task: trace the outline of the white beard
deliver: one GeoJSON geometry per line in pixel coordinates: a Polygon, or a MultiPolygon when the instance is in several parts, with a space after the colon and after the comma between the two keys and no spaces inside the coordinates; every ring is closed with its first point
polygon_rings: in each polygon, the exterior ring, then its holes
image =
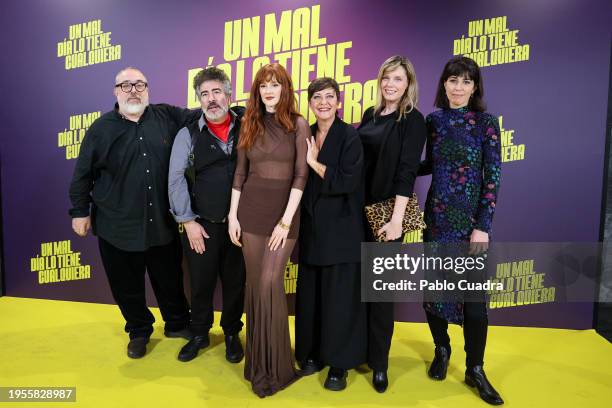
{"type": "Polygon", "coordinates": [[[209,110],[205,110],[203,109],[205,115],[208,120],[214,121],[219,119],[225,116],[229,109],[229,105],[228,107],[224,107],[220,105],[217,106],[219,106],[219,110],[217,114],[215,114],[209,110]]]}
{"type": "Polygon", "coordinates": [[[141,98],[141,103],[128,103],[127,101],[120,104],[121,111],[127,114],[132,115],[141,115],[144,111],[148,105],[148,98],[141,98]]]}

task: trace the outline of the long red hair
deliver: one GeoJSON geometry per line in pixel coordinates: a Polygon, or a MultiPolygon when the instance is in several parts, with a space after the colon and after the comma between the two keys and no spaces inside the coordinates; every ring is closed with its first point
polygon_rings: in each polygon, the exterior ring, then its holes
{"type": "Polygon", "coordinates": [[[297,108],[297,104],[291,79],[285,68],[278,63],[266,64],[258,70],[252,85],[250,95],[242,121],[240,133],[240,139],[238,147],[248,150],[254,145],[258,138],[262,137],[264,133],[264,122],[265,106],[262,101],[260,91],[260,84],[271,81],[274,78],[282,87],[279,101],[275,108],[275,115],[276,119],[286,131],[290,133],[295,131],[295,121],[299,114],[297,108]]]}

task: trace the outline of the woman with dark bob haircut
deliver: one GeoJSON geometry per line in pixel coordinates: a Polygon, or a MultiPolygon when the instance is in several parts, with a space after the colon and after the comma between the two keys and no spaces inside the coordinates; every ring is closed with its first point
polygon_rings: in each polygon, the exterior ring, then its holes
{"type": "MultiPolygon", "coordinates": [[[[500,132],[497,118],[485,111],[486,106],[483,100],[483,85],[479,67],[471,58],[456,57],[447,62],[439,81],[435,104],[440,109],[428,115],[426,121],[428,132],[426,159],[421,165],[419,175],[432,174],[432,179],[425,207],[425,222],[424,241],[438,244],[455,245],[463,243],[471,248],[470,253],[482,253],[488,245],[500,182],[500,132]]],[[[434,380],[444,380],[451,354],[450,341],[447,331],[448,322],[463,325],[466,356],[465,382],[471,387],[476,387],[481,398],[489,404],[498,405],[503,404],[503,400],[488,380],[483,369],[488,322],[486,306],[483,295],[470,300],[466,295],[456,302],[446,299],[439,301],[426,300],[424,306],[435,346],[435,355],[427,374],[434,380]]]]}
{"type": "Polygon", "coordinates": [[[311,128],[312,137],[308,141],[307,161],[310,170],[301,205],[300,252],[300,261],[296,295],[296,359],[300,362],[303,375],[313,374],[326,365],[330,366],[324,388],[338,392],[346,387],[347,370],[355,367],[365,362],[367,345],[366,308],[360,297],[360,246],[363,239],[362,211],[363,207],[363,186],[362,177],[363,153],[360,139],[356,130],[344,122],[336,115],[340,99],[339,85],[332,78],[320,78],[313,81],[308,88],[309,105],[316,118],[316,122],[311,128]]]}

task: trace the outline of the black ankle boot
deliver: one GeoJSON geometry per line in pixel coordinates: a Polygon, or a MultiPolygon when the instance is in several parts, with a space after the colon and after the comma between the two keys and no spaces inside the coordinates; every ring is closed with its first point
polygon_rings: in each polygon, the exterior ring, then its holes
{"type": "Polygon", "coordinates": [[[384,393],[386,390],[388,386],[388,381],[387,372],[385,371],[374,371],[373,374],[373,385],[376,391],[380,393],[384,393]]]}
{"type": "Polygon", "coordinates": [[[466,369],[465,376],[465,381],[468,386],[477,388],[480,396],[484,401],[492,405],[500,405],[505,403],[498,393],[489,382],[486,376],[482,366],[475,366],[470,368],[466,369]]]}
{"type": "Polygon", "coordinates": [[[436,380],[444,380],[446,376],[450,355],[450,350],[443,346],[435,347],[435,355],[428,372],[429,377],[436,380]]]}

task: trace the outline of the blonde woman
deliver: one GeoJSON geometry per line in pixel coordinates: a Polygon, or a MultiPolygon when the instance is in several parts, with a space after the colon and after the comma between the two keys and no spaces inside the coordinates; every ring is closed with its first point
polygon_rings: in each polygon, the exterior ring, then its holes
{"type": "MultiPolygon", "coordinates": [[[[364,148],[365,188],[365,204],[369,205],[395,197],[395,205],[391,219],[379,231],[373,232],[366,224],[366,241],[376,241],[375,234],[382,237],[384,241],[402,241],[402,221],[409,198],[412,194],[427,133],[423,115],[416,109],[418,90],[414,68],[407,58],[400,56],[394,56],[387,59],[378,70],[378,96],[376,106],[366,110],[358,130],[364,148]]],[[[368,364],[373,371],[373,386],[379,392],[384,392],[388,385],[387,371],[389,353],[394,324],[393,303],[389,302],[368,303],[368,364]]]]}

